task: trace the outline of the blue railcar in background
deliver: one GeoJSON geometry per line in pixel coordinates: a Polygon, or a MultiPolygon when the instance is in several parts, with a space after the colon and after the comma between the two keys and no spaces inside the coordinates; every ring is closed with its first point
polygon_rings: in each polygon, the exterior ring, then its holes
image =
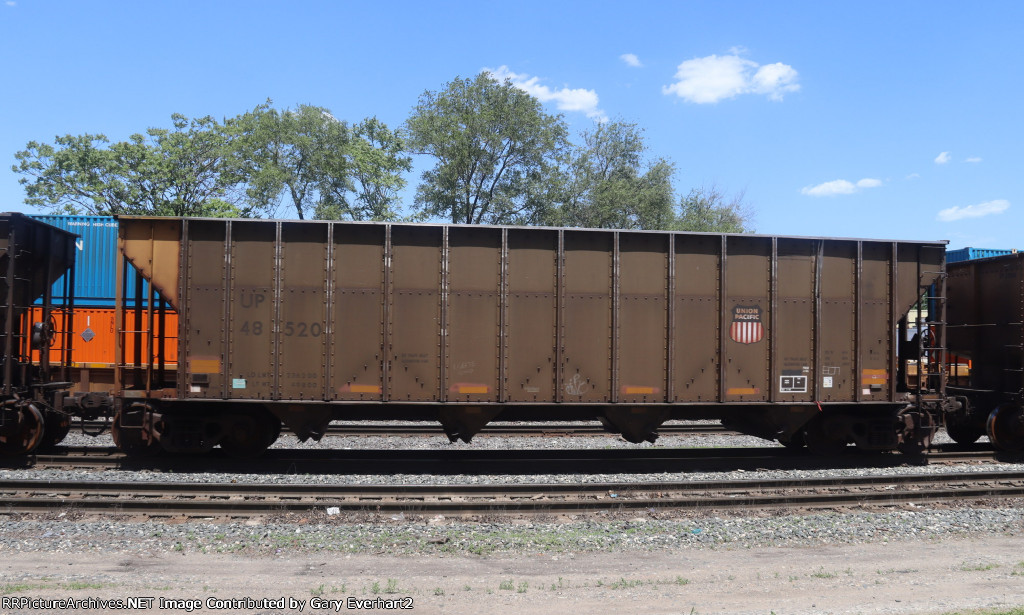
{"type": "Polygon", "coordinates": [[[947,250],[946,257],[946,264],[966,261],[1018,253],[1017,249],[992,249],[967,247],[954,250],[947,250]]]}
{"type": "MultiPolygon", "coordinates": [[[[61,229],[69,231],[79,236],[76,241],[77,257],[75,268],[75,286],[74,290],[75,304],[81,307],[113,308],[115,304],[116,282],[116,270],[118,262],[118,224],[115,217],[75,215],[34,215],[30,217],[61,229]]],[[[135,275],[128,277],[128,288],[125,296],[128,305],[133,305],[136,291],[135,275]]],[[[60,297],[57,285],[64,284],[61,279],[54,288],[53,296],[60,297]]],[[[148,293],[148,284],[143,285],[143,297],[148,293]]]]}

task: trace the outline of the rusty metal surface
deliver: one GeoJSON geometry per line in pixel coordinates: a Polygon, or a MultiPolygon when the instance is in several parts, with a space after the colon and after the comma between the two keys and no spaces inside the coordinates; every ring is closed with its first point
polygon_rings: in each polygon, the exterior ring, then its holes
{"type": "Polygon", "coordinates": [[[449,332],[445,355],[445,373],[447,377],[447,400],[499,402],[500,386],[499,382],[502,320],[502,229],[475,229],[464,227],[450,227],[448,241],[448,305],[445,328],[449,332]]]}
{"type": "Polygon", "coordinates": [[[331,387],[327,399],[348,400],[381,400],[384,386],[385,326],[388,321],[385,297],[386,229],[382,226],[373,227],[334,225],[331,286],[334,301],[328,313],[328,355],[331,377],[331,387]],[[360,353],[349,352],[353,348],[363,349],[360,353]],[[353,267],[353,263],[364,263],[353,267]]]}
{"type": "Polygon", "coordinates": [[[1024,253],[948,264],[947,293],[948,343],[952,353],[971,362],[969,388],[992,392],[1006,400],[1020,401],[1024,390],[1024,253]]]}
{"type": "MultiPolygon", "coordinates": [[[[571,404],[843,403],[895,401],[896,325],[942,270],[941,243],[541,228],[230,220],[174,220],[146,230],[152,219],[121,218],[123,237],[160,240],[152,249],[125,241],[136,264],[140,255],[160,253],[181,263],[177,281],[162,278],[155,288],[175,287],[182,303],[179,395],[195,398],[367,402],[571,404]],[[173,227],[181,254],[167,241],[173,227]]],[[[143,267],[144,275],[166,276],[172,267],[143,267]]]]}
{"type": "Polygon", "coordinates": [[[565,290],[561,339],[562,351],[562,380],[558,385],[562,391],[564,401],[570,403],[598,403],[611,401],[613,340],[612,322],[613,260],[614,235],[610,233],[592,233],[567,229],[564,234],[564,266],[560,285],[565,290]]]}
{"type": "Polygon", "coordinates": [[[558,253],[559,233],[552,231],[530,232],[524,229],[507,229],[507,316],[506,353],[508,401],[517,402],[539,402],[555,399],[556,367],[559,355],[556,335],[559,262],[558,253]]]}

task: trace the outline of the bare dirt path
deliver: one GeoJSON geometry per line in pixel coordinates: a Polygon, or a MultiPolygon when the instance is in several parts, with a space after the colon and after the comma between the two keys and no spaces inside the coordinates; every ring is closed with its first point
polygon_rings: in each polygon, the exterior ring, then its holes
{"type": "MultiPolygon", "coordinates": [[[[285,599],[285,603],[242,604],[232,611],[253,613],[298,612],[287,599],[303,602],[302,613],[355,612],[355,606],[374,606],[373,612],[473,614],[488,613],[774,613],[799,614],[845,613],[944,613],[956,610],[1024,604],[1024,536],[984,536],[980,537],[815,547],[731,548],[570,555],[543,553],[505,556],[407,556],[288,553],[263,557],[168,552],[160,554],[17,552],[0,552],[0,613],[50,612],[54,609],[29,609],[5,599],[101,599],[156,598],[151,607],[128,612],[172,612],[171,608],[160,609],[159,597],[201,602],[200,612],[225,612],[208,606],[232,606],[206,600],[249,599],[285,599]]],[[[126,612],[107,608],[71,608],[64,613],[126,612]]]]}

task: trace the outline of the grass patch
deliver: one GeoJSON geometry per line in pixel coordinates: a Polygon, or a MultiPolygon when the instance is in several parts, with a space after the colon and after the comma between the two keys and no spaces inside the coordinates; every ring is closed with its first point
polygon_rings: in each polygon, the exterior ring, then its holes
{"type": "Polygon", "coordinates": [[[917,569],[910,569],[912,568],[902,569],[891,568],[886,570],[882,570],[880,569],[876,571],[879,575],[902,574],[914,573],[920,571],[917,569]]]}
{"type": "Polygon", "coordinates": [[[104,587],[104,584],[100,583],[71,582],[70,582],[68,583],[62,583],[61,586],[62,588],[71,590],[94,589],[100,589],[104,587]]]}
{"type": "Polygon", "coordinates": [[[621,577],[620,580],[612,583],[608,586],[612,589],[619,589],[630,588],[639,586],[643,585],[643,581],[637,580],[627,580],[621,577]]]}
{"type": "Polygon", "coordinates": [[[960,565],[960,570],[965,571],[987,571],[992,570],[999,567],[999,565],[994,563],[982,564],[972,564],[965,562],[960,565]]]}

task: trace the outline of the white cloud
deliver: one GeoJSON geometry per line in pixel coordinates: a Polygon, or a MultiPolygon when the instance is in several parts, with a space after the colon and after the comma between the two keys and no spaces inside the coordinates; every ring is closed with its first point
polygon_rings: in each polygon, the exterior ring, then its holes
{"type": "Polygon", "coordinates": [[[549,102],[554,101],[559,110],[571,112],[582,112],[588,117],[601,122],[607,121],[608,117],[602,110],[598,108],[599,98],[595,91],[580,88],[574,89],[565,87],[555,90],[539,83],[540,78],[512,72],[504,65],[497,69],[483,68],[482,70],[488,73],[495,79],[501,81],[510,80],[513,85],[535,97],[542,102],[549,102]]]}
{"type": "Polygon", "coordinates": [[[780,63],[776,63],[759,67],[753,78],[754,88],[755,93],[768,95],[770,99],[779,101],[783,100],[783,92],[795,91],[799,89],[799,85],[795,83],[798,76],[797,71],[790,66],[780,63]]]}
{"type": "Polygon", "coordinates": [[[865,178],[854,183],[847,180],[840,179],[827,182],[813,186],[808,186],[801,189],[802,194],[815,197],[830,196],[853,194],[863,189],[878,187],[882,185],[882,180],[871,178],[865,178]]]}
{"type": "Polygon", "coordinates": [[[804,187],[801,191],[802,194],[810,196],[832,196],[844,194],[851,194],[856,192],[856,186],[849,181],[840,179],[813,186],[804,187]]]}
{"type": "Polygon", "coordinates": [[[801,86],[797,83],[798,72],[789,65],[778,63],[762,66],[738,55],[746,50],[733,48],[733,54],[722,56],[714,55],[684,61],[678,66],[675,83],[662,88],[664,94],[675,94],[686,101],[700,104],[713,103],[743,94],[763,94],[774,100],[781,101],[785,93],[798,91],[801,86]]]}
{"type": "Polygon", "coordinates": [[[1000,214],[1007,210],[1010,206],[1010,201],[1003,199],[999,199],[978,204],[961,207],[956,206],[941,210],[937,216],[938,221],[948,222],[955,221],[967,218],[973,218],[991,215],[1000,214]]]}
{"type": "Polygon", "coordinates": [[[910,174],[905,177],[906,180],[915,180],[921,178],[920,174],[919,174],[915,172],[910,174]]]}
{"type": "Polygon", "coordinates": [[[937,164],[947,164],[951,159],[951,155],[949,151],[944,151],[939,154],[933,161],[937,164]]]}
{"type": "Polygon", "coordinates": [[[969,157],[964,160],[964,162],[969,163],[978,163],[982,162],[982,158],[978,157],[969,157]]]}
{"type": "Polygon", "coordinates": [[[629,66],[638,68],[643,67],[642,63],[636,55],[631,53],[627,53],[619,56],[622,61],[629,66]]]}
{"type": "Polygon", "coordinates": [[[12,7],[16,6],[17,3],[13,0],[6,0],[5,5],[6,3],[6,6],[12,7]]]}

